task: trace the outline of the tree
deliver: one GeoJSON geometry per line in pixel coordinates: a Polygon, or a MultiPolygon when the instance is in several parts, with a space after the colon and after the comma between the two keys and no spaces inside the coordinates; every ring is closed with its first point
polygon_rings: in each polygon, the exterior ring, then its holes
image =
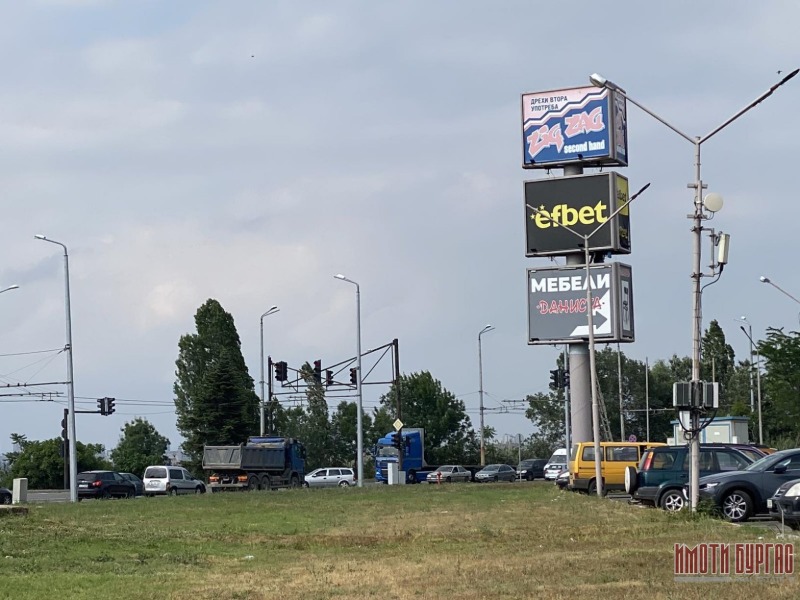
{"type": "MultiPolygon", "coordinates": [[[[706,381],[714,381],[719,383],[720,399],[727,399],[727,392],[730,380],[734,373],[736,367],[734,350],[726,341],[725,334],[716,320],[712,320],[702,338],[701,371],[701,378],[706,381]]],[[[729,407],[734,402],[726,402],[729,407]]]]}
{"type": "Polygon", "coordinates": [[[762,421],[766,439],[774,441],[781,439],[781,443],[797,447],[800,442],[800,386],[800,333],[796,332],[784,333],[782,329],[768,328],[766,340],[758,342],[760,354],[765,359],[766,375],[761,378],[762,390],[762,421]]]}
{"type": "Polygon", "coordinates": [[[241,351],[241,344],[232,316],[224,310],[217,300],[209,299],[195,312],[196,333],[180,337],[174,390],[178,429],[185,438],[182,448],[190,458],[190,464],[196,469],[200,464],[204,445],[239,444],[258,431],[259,415],[259,401],[241,351]]]}
{"type": "MultiPolygon", "coordinates": [[[[355,466],[357,459],[357,402],[341,401],[331,417],[331,430],[333,445],[334,464],[349,466],[355,466]]],[[[371,415],[367,413],[362,416],[363,449],[367,455],[371,448],[368,437],[368,433],[373,427],[371,415]]]]}
{"type": "Polygon", "coordinates": [[[136,474],[141,477],[147,466],[166,463],[166,452],[170,443],[168,439],[160,434],[150,422],[141,418],[137,418],[132,421],[126,423],[122,429],[122,435],[117,446],[110,455],[116,470],[136,474]]]}
{"type": "MultiPolygon", "coordinates": [[[[13,460],[9,457],[11,478],[27,478],[29,489],[59,489],[63,488],[64,470],[64,459],[62,455],[62,441],[60,437],[48,440],[40,441],[31,441],[25,440],[20,451],[13,454],[13,460]]],[[[90,470],[111,468],[110,463],[101,457],[105,447],[101,444],[84,444],[77,441],[76,448],[78,472],[90,470]]]]}
{"type": "Polygon", "coordinates": [[[463,401],[459,400],[428,372],[424,372],[400,376],[387,393],[380,398],[381,405],[391,412],[395,409],[398,387],[402,398],[402,419],[406,426],[424,428],[425,432],[425,459],[432,464],[442,464],[452,461],[463,461],[473,448],[471,439],[474,435],[463,401]]]}

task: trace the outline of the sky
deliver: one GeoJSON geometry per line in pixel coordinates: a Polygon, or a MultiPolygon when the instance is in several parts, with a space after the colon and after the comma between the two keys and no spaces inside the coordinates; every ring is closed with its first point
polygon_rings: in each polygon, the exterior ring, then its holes
{"type": "MultiPolygon", "coordinates": [[[[519,403],[505,402],[546,390],[559,347],[527,345],[526,268],[549,265],[549,259],[525,258],[524,181],[548,176],[522,167],[520,94],[582,86],[595,71],[622,86],[630,96],[693,137],[710,132],[797,66],[800,49],[796,29],[800,8],[795,2],[679,1],[658,5],[627,1],[600,10],[587,0],[559,8],[522,2],[260,2],[41,0],[0,3],[0,200],[2,207],[0,287],[21,286],[0,295],[0,381],[12,385],[0,395],[0,452],[10,451],[13,431],[34,440],[58,437],[66,395],[65,336],[63,249],[33,238],[41,233],[68,246],[76,409],[96,410],[96,397],[116,397],[115,415],[77,414],[78,438],[114,448],[124,423],[141,415],[179,447],[172,395],[179,337],[194,330],[194,312],[209,298],[216,298],[235,319],[250,374],[259,382],[259,316],[274,304],[281,310],[263,319],[265,353],[294,367],[320,359],[325,367],[356,356],[356,287],[332,276],[341,272],[360,285],[362,343],[364,351],[398,340],[401,372],[428,371],[465,403],[474,425],[479,421],[478,332],[490,322],[496,329],[482,336],[486,421],[502,436],[532,433],[519,403]]],[[[717,318],[741,360],[750,346],[735,320],[745,314],[759,339],[768,327],[798,328],[798,305],[758,278],[763,274],[797,297],[800,293],[793,242],[798,218],[793,112],[800,97],[800,76],[703,145],[702,178],[726,203],[708,225],[731,235],[730,261],[719,282],[704,291],[703,324],[717,318]]],[[[634,190],[652,184],[631,209],[632,254],[620,259],[632,266],[637,340],[623,347],[624,354],[640,360],[691,354],[691,233],[693,145],[629,103],[629,167],[619,169],[634,190]]],[[[371,411],[387,384],[364,385],[364,408],[371,411]]],[[[388,374],[386,358],[372,373],[373,382],[388,374]]]]}

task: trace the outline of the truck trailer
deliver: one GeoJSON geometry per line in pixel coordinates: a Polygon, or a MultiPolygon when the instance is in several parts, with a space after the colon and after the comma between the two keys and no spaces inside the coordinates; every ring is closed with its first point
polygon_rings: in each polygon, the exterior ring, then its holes
{"type": "Polygon", "coordinates": [[[204,446],[203,467],[212,492],[227,490],[268,490],[284,487],[300,487],[305,478],[305,449],[302,443],[293,438],[273,437],[249,437],[247,443],[234,446],[204,446]]]}

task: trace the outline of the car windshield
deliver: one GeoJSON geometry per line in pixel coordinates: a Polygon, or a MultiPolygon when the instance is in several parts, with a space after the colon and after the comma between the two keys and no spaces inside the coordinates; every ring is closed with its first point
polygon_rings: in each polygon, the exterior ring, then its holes
{"type": "Polygon", "coordinates": [[[444,465],[437,468],[435,472],[442,472],[447,471],[449,472],[453,470],[453,466],[451,465],[444,465]]]}
{"type": "Polygon", "coordinates": [[[746,448],[737,448],[737,450],[749,458],[754,461],[760,460],[763,456],[761,453],[755,450],[746,448]]]}
{"type": "Polygon", "coordinates": [[[489,465],[482,470],[487,471],[498,471],[500,467],[500,465],[489,465]]]}
{"type": "Polygon", "coordinates": [[[521,467],[529,467],[533,466],[534,462],[534,460],[524,460],[518,465],[521,467]]]}
{"type": "Polygon", "coordinates": [[[761,472],[770,468],[775,464],[785,459],[789,453],[788,451],[783,451],[762,457],[762,458],[747,466],[744,470],[749,471],[761,472]]]}

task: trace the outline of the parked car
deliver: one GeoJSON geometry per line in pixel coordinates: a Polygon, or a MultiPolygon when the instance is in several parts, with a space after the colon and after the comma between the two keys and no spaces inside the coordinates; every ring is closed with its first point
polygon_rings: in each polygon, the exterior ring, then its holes
{"type": "MultiPolygon", "coordinates": [[[[711,500],[718,506],[725,519],[735,522],[742,522],[757,514],[768,513],[767,499],[771,498],[782,485],[796,479],[800,479],[800,448],[772,453],[751,464],[742,471],[723,473],[702,477],[699,482],[699,499],[711,500]]],[[[683,488],[688,499],[688,486],[683,488]]]]}
{"type": "Polygon", "coordinates": [[[781,521],[794,530],[800,529],[800,478],[786,482],[780,486],[772,497],[767,499],[767,507],[773,520],[781,521]]]}
{"type": "Polygon", "coordinates": [[[508,481],[513,483],[516,479],[516,470],[512,467],[506,464],[491,464],[476,473],[474,478],[476,482],[489,482],[508,481]]]}
{"type": "Polygon", "coordinates": [[[352,468],[337,467],[339,468],[320,468],[313,471],[305,476],[304,487],[348,487],[356,484],[354,473],[352,468]]]}
{"type": "Polygon", "coordinates": [[[135,487],[133,483],[123,478],[118,472],[102,470],[90,471],[82,472],[77,475],[77,488],[78,500],[90,498],[99,498],[108,499],[114,497],[134,498],[135,494],[135,487]]]}
{"type": "MultiPolygon", "coordinates": [[[[649,448],[643,454],[638,467],[626,466],[625,483],[625,491],[635,499],[645,504],[656,506],[671,512],[679,511],[684,507],[686,499],[682,489],[689,479],[691,454],[689,445],[649,448]]],[[[716,473],[742,470],[754,461],[752,453],[736,447],[719,444],[701,444],[699,460],[701,477],[716,473]]]]}
{"type": "MultiPolygon", "coordinates": [[[[626,466],[636,466],[639,462],[642,454],[647,448],[667,445],[663,443],[647,442],[600,442],[601,452],[601,474],[603,478],[604,491],[625,489],[624,481],[626,466]]],[[[593,496],[596,492],[594,442],[581,442],[573,445],[569,463],[570,479],[570,488],[576,491],[585,492],[593,496]]]]}
{"type": "Polygon", "coordinates": [[[554,483],[561,489],[567,489],[569,485],[569,481],[570,475],[568,470],[564,470],[561,474],[559,474],[554,483]]]}
{"type": "Polygon", "coordinates": [[[134,474],[125,472],[120,472],[120,475],[125,479],[129,481],[134,484],[135,488],[135,495],[139,496],[143,495],[144,491],[144,486],[143,482],[139,477],[134,474]]]}
{"type": "Polygon", "coordinates": [[[566,464],[552,463],[545,471],[544,475],[544,479],[550,481],[555,481],[559,475],[565,471],[568,471],[566,464]]]}
{"type": "Polygon", "coordinates": [[[157,495],[201,494],[206,492],[205,483],[197,479],[185,468],[174,466],[150,466],[145,469],[143,480],[145,497],[150,497],[157,495]]]}
{"type": "Polygon", "coordinates": [[[469,482],[472,478],[472,473],[467,469],[459,465],[444,465],[439,467],[435,471],[429,472],[426,478],[428,484],[458,482],[469,482]]]}
{"type": "Polygon", "coordinates": [[[9,489],[5,488],[0,488],[0,505],[4,504],[8,505],[12,503],[12,493],[9,489]]]}
{"type": "Polygon", "coordinates": [[[532,481],[537,478],[545,478],[545,465],[549,462],[545,459],[525,459],[518,464],[516,471],[518,478],[532,481]]]}

